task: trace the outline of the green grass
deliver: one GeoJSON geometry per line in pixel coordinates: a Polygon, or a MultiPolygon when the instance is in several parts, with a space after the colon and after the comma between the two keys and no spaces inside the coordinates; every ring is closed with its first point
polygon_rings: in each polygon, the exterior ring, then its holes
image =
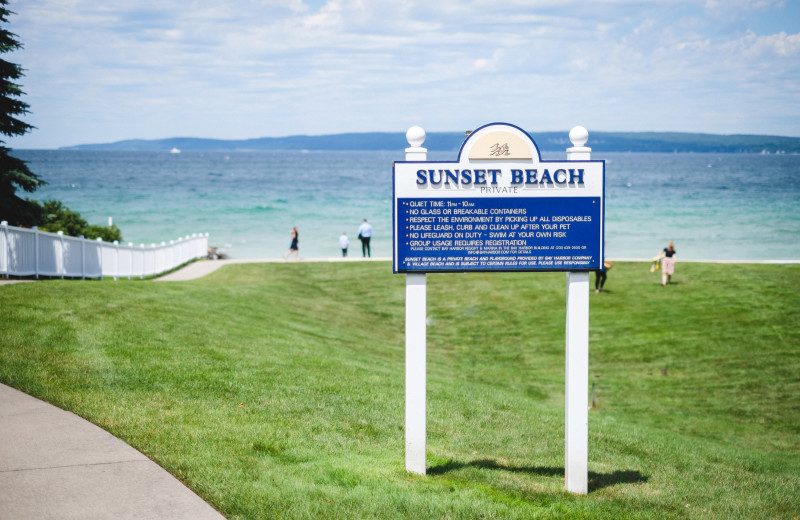
{"type": "Polygon", "coordinates": [[[664,288],[646,264],[619,263],[610,271],[605,293],[591,294],[590,378],[596,386],[597,406],[589,415],[590,494],[578,497],[564,491],[564,358],[565,274],[444,274],[428,276],[428,476],[413,476],[404,471],[404,276],[392,274],[389,264],[231,264],[200,281],[166,283],[135,281],[49,281],[0,287],[0,381],[75,412],[120,437],[172,472],[229,518],[793,518],[800,515],[800,265],[724,265],[679,263],[674,285],[664,288]]]}

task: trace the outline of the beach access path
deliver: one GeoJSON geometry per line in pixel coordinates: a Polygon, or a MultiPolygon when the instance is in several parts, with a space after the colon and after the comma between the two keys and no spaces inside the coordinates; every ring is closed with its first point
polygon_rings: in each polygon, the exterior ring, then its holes
{"type": "Polygon", "coordinates": [[[340,257],[307,259],[303,258],[299,260],[269,259],[234,259],[212,260],[202,260],[191,263],[177,270],[155,279],[155,281],[183,281],[195,279],[203,277],[226,265],[241,263],[275,263],[340,262],[384,261],[391,261],[391,258],[385,257],[365,258],[353,256],[354,257],[340,257]]]}
{"type": "Polygon", "coordinates": [[[224,520],[223,516],[156,463],[114,436],[74,414],[60,409],[0,383],[0,519],[57,519],[61,520],[116,519],[224,520]]]}

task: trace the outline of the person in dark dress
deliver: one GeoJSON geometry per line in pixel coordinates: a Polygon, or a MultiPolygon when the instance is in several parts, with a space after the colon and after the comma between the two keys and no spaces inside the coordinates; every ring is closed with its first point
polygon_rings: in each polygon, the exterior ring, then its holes
{"type": "Polygon", "coordinates": [[[284,259],[288,261],[288,257],[292,254],[295,254],[297,260],[299,260],[299,235],[297,226],[294,226],[292,230],[292,239],[289,251],[284,255],[284,259]]]}

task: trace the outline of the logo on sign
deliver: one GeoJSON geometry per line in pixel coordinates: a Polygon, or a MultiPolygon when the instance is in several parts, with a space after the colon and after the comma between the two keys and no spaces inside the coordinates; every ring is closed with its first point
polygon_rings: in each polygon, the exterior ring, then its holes
{"type": "Polygon", "coordinates": [[[510,156],[509,146],[507,142],[502,145],[496,142],[490,149],[490,156],[495,157],[510,156]]]}
{"type": "Polygon", "coordinates": [[[499,159],[504,160],[529,160],[533,158],[534,152],[531,145],[519,136],[508,131],[499,130],[490,132],[478,138],[475,143],[470,149],[468,153],[469,160],[486,160],[491,159],[495,160],[499,159]]]}

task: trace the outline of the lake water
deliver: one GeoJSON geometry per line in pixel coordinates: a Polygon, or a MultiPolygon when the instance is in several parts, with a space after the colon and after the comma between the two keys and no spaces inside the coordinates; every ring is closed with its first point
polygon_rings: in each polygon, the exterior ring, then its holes
{"type": "MultiPolygon", "coordinates": [[[[93,224],[106,224],[111,216],[127,242],[150,244],[208,231],[210,244],[222,248],[231,258],[275,258],[289,250],[291,226],[299,227],[301,258],[339,257],[338,237],[346,230],[351,242],[351,255],[361,255],[356,230],[365,217],[374,227],[372,256],[389,258],[392,253],[392,160],[404,160],[403,151],[387,152],[151,152],[66,151],[15,150],[13,154],[29,162],[30,169],[50,184],[27,196],[40,200],[57,199],[93,224]]],[[[672,239],[681,260],[800,260],[800,155],[605,153],[594,152],[591,158],[606,160],[606,257],[611,258],[651,258],[672,239]]],[[[455,160],[457,153],[429,153],[429,160],[455,160]]],[[[542,153],[543,159],[565,160],[565,153],[542,153]]]]}

